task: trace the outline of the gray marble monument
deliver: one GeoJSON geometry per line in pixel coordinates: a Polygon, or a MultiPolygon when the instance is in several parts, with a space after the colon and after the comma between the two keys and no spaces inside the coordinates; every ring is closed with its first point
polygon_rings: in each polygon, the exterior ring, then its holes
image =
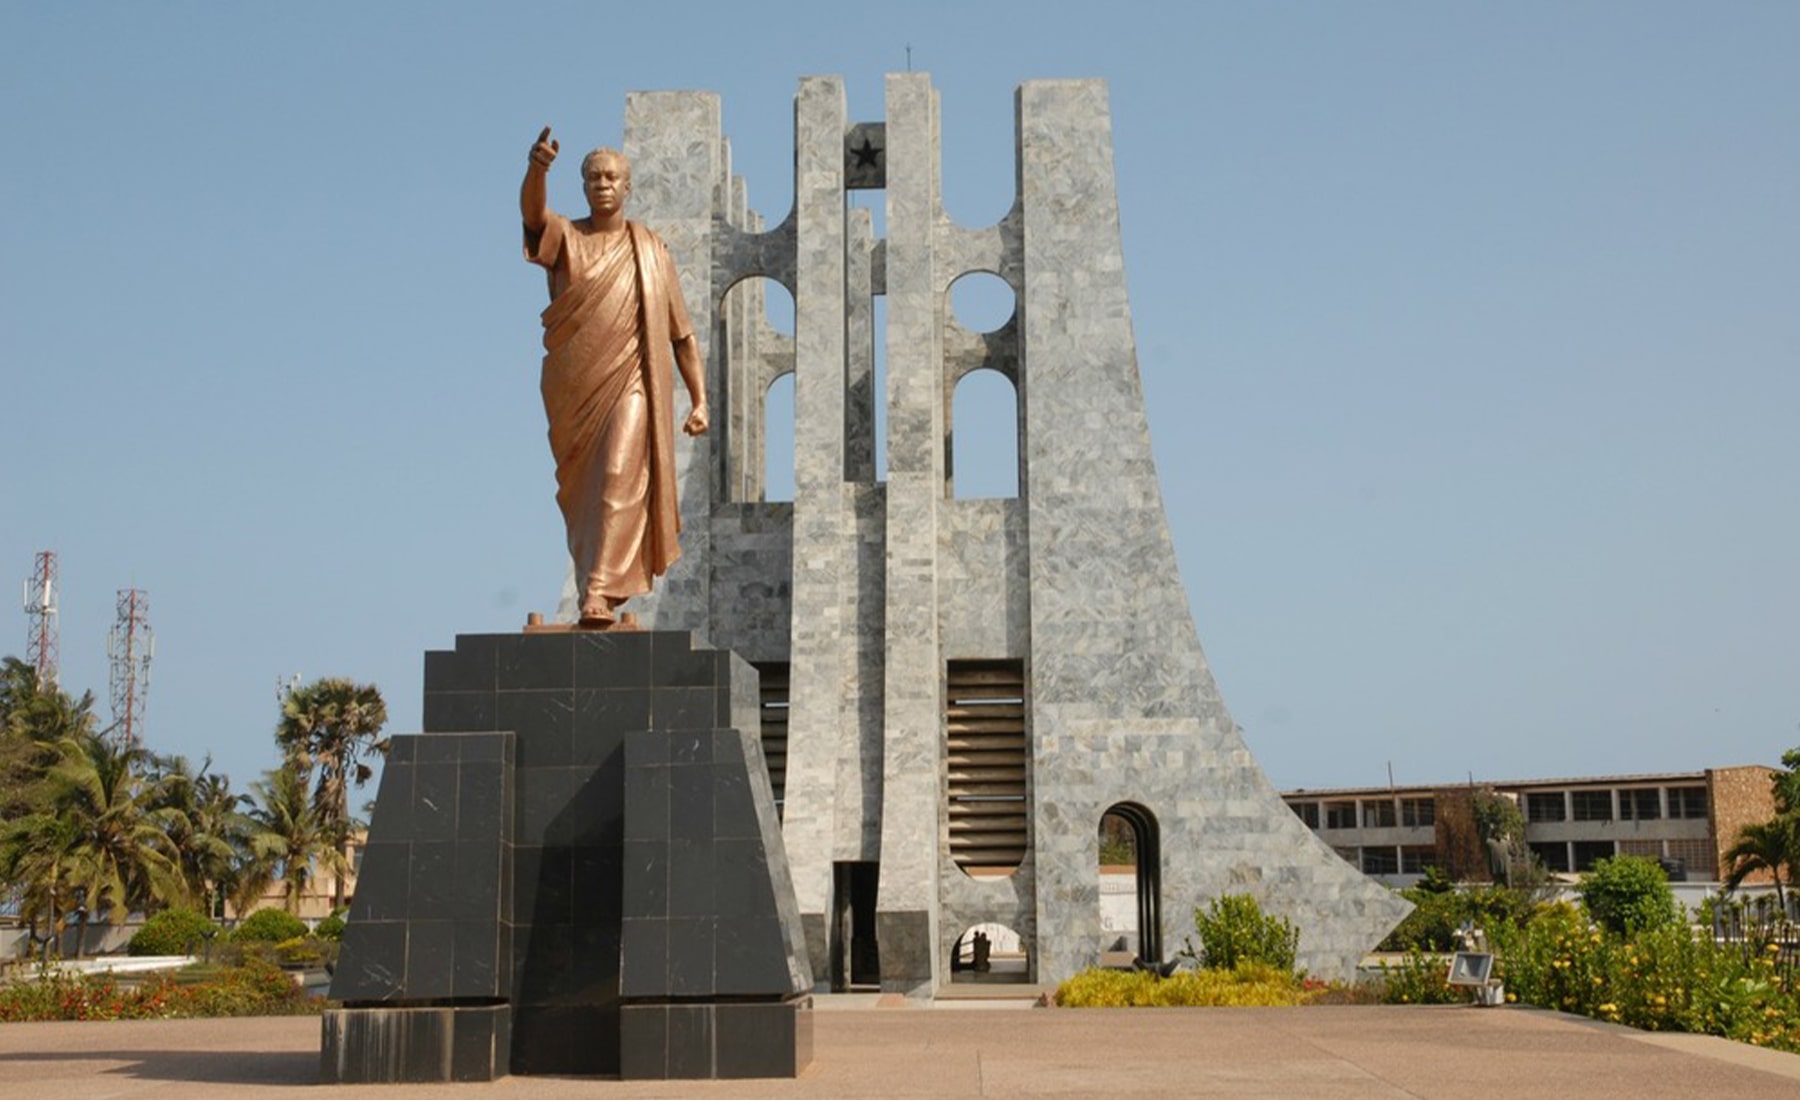
{"type": "Polygon", "coordinates": [[[804,78],[795,99],[795,206],[770,229],[731,170],[718,97],[704,92],[642,92],[627,99],[625,145],[638,181],[633,216],[657,227],[679,262],[685,296],[706,348],[715,429],[705,445],[679,450],[684,555],[638,612],[654,630],[694,631],[762,671],[763,737],[814,976],[924,996],[965,973],[953,965],[979,924],[999,924],[1019,934],[1029,979],[1054,982],[1098,961],[1102,949],[1096,828],[1110,810],[1131,823],[1139,844],[1139,954],[1166,958],[1192,930],[1192,910],[1219,894],[1248,892],[1301,927],[1300,964],[1319,976],[1344,977],[1407,907],[1333,853],[1284,806],[1253,760],[1208,671],[1176,567],[1147,430],[1121,255],[1106,86],[1100,81],[1029,81],[1016,92],[1018,195],[999,223],[971,230],[951,222],[940,201],[939,99],[925,73],[888,75],[884,121],[852,122],[840,78],[804,78]],[[1020,491],[1015,499],[956,499],[951,484],[952,394],[966,374],[996,370],[1016,392],[1020,491]],[[794,500],[764,501],[764,399],[772,382],[791,371],[795,386],[794,500]],[[991,334],[965,331],[948,308],[950,284],[969,271],[997,274],[1017,295],[1013,318],[991,334]],[[771,329],[753,276],[777,281],[795,296],[795,336],[771,329]],[[885,295],[886,390],[874,393],[874,301],[885,295]],[[885,238],[847,197],[857,190],[885,190],[885,238]],[[887,472],[875,476],[875,402],[886,403],[887,472]]]}

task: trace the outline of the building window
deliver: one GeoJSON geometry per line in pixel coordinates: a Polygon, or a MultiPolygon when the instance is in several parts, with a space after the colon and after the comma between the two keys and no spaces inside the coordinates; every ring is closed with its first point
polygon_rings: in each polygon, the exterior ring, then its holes
{"type": "Polygon", "coordinates": [[[1290,807],[1309,829],[1317,830],[1320,826],[1319,806],[1317,802],[1306,801],[1289,803],[1290,807]]]}
{"type": "Polygon", "coordinates": [[[1615,854],[1615,847],[1613,841],[1575,841],[1573,845],[1574,870],[1578,872],[1590,871],[1598,860],[1612,858],[1615,854]]]}
{"type": "Polygon", "coordinates": [[[1390,847],[1369,847],[1361,849],[1361,869],[1367,875],[1391,875],[1399,872],[1399,861],[1395,849],[1390,847]]]}
{"type": "Polygon", "coordinates": [[[1702,839],[1671,839],[1666,842],[1668,857],[1681,862],[1690,879],[1713,880],[1717,873],[1715,852],[1710,841],[1702,839]]]}
{"type": "Polygon", "coordinates": [[[1707,792],[1704,786],[1672,787],[1668,789],[1669,817],[1685,819],[1705,819],[1708,815],[1708,807],[1707,792]]]}
{"type": "Polygon", "coordinates": [[[1339,847],[1332,850],[1347,862],[1354,866],[1359,865],[1359,854],[1357,849],[1353,848],[1343,848],[1339,847]]]}
{"type": "Polygon", "coordinates": [[[1560,822],[1565,820],[1567,813],[1564,792],[1537,793],[1533,792],[1525,795],[1527,820],[1533,823],[1560,822]]]}
{"type": "Polygon", "coordinates": [[[1627,789],[1619,791],[1620,815],[1622,820],[1634,820],[1643,821],[1656,820],[1661,817],[1660,792],[1654,788],[1647,789],[1627,789]]]}
{"type": "Polygon", "coordinates": [[[1613,821],[1612,802],[1612,792],[1608,790],[1571,791],[1571,799],[1573,810],[1573,821],[1613,821]]]}
{"type": "Polygon", "coordinates": [[[1356,814],[1355,803],[1350,801],[1326,802],[1325,807],[1325,828],[1330,829],[1351,829],[1356,827],[1356,814]]]}
{"type": "Polygon", "coordinates": [[[1427,827],[1435,825],[1435,801],[1430,798],[1408,798],[1401,801],[1402,823],[1408,827],[1427,827]]]}
{"type": "Polygon", "coordinates": [[[1530,852],[1542,863],[1546,870],[1553,872],[1566,873],[1570,870],[1567,845],[1560,842],[1552,843],[1533,843],[1529,845],[1530,852]]]}
{"type": "Polygon", "coordinates": [[[1368,828],[1390,828],[1396,825],[1395,805],[1391,799],[1366,801],[1362,803],[1363,817],[1363,827],[1368,828]]]}
{"type": "Polygon", "coordinates": [[[1426,873],[1427,868],[1436,863],[1436,849],[1431,846],[1404,846],[1400,849],[1401,865],[1401,873],[1410,875],[1426,873]]]}

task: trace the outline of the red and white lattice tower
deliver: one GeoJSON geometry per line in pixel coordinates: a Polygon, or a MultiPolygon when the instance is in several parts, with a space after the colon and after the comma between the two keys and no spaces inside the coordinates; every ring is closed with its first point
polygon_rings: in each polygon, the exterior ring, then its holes
{"type": "Polygon", "coordinates": [[[114,722],[112,731],[115,738],[127,745],[137,745],[141,740],[151,661],[154,649],[154,638],[148,622],[148,602],[146,593],[136,589],[118,590],[116,620],[109,637],[111,703],[114,722]]]}
{"type": "Polygon", "coordinates": [[[26,658],[36,671],[38,684],[41,690],[51,690],[57,685],[59,657],[59,632],[57,602],[57,565],[55,551],[43,551],[36,555],[32,573],[24,582],[23,606],[30,621],[26,658]]]}

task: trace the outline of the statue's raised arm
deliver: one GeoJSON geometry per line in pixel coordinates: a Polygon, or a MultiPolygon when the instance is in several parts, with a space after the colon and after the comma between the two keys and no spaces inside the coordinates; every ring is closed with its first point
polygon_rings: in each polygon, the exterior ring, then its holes
{"type": "Polygon", "coordinates": [[[526,229],[533,233],[541,233],[548,217],[546,179],[548,170],[559,152],[559,143],[551,138],[551,127],[545,126],[529,152],[528,166],[522,183],[520,199],[521,212],[526,229]]]}

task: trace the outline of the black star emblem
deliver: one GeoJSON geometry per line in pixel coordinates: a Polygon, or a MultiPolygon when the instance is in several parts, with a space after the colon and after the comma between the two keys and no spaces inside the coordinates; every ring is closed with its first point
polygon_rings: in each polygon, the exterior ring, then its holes
{"type": "Polygon", "coordinates": [[[860,146],[851,148],[850,152],[855,159],[854,167],[858,169],[875,169],[879,167],[879,160],[884,150],[880,147],[873,145],[868,136],[864,135],[860,146]]]}

